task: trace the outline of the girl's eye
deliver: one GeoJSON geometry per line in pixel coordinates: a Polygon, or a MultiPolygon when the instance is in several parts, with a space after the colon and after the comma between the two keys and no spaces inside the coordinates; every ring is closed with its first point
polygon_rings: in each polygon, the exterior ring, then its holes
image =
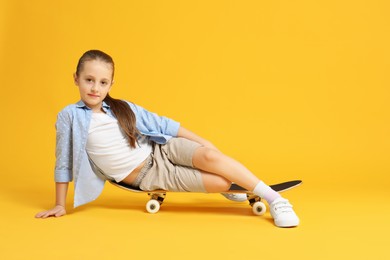
{"type": "Polygon", "coordinates": [[[86,78],[87,82],[92,82],[92,79],[87,79],[86,78]]]}
{"type": "Polygon", "coordinates": [[[107,82],[101,82],[102,85],[107,85],[107,82]]]}

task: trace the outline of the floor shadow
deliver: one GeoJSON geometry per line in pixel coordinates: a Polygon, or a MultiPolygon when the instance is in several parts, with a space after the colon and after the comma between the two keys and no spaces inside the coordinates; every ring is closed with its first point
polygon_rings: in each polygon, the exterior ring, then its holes
{"type": "MultiPolygon", "coordinates": [[[[166,199],[157,214],[166,212],[169,213],[191,214],[195,213],[208,214],[217,214],[241,216],[253,216],[251,207],[245,202],[238,203],[229,201],[208,199],[194,199],[190,198],[188,201],[182,200],[179,202],[172,200],[166,199]]],[[[12,182],[8,184],[3,183],[0,187],[0,193],[3,200],[18,204],[22,206],[29,206],[34,205],[38,211],[48,209],[52,207],[55,194],[54,188],[47,187],[46,182],[39,185],[29,185],[25,183],[12,182]]],[[[146,210],[146,204],[149,199],[141,196],[133,196],[129,197],[120,195],[116,196],[109,196],[105,195],[100,197],[95,201],[83,206],[73,208],[73,198],[68,200],[67,207],[67,214],[70,215],[77,212],[82,212],[95,207],[117,210],[144,212],[150,214],[146,210]]],[[[73,194],[68,194],[68,196],[73,196],[73,194]]]]}
{"type": "MultiPolygon", "coordinates": [[[[168,213],[176,212],[182,214],[191,214],[195,213],[210,214],[239,215],[244,216],[253,216],[252,209],[246,202],[240,202],[240,203],[228,201],[223,201],[223,202],[204,199],[190,199],[187,201],[183,200],[179,202],[166,199],[157,214],[167,212],[168,213]]],[[[125,200],[117,198],[110,198],[106,197],[93,203],[92,207],[97,207],[109,209],[122,210],[128,210],[142,212],[149,214],[146,210],[146,204],[149,200],[146,198],[136,198],[134,197],[130,200],[125,200]]],[[[78,209],[74,210],[78,212],[78,209]]]]}

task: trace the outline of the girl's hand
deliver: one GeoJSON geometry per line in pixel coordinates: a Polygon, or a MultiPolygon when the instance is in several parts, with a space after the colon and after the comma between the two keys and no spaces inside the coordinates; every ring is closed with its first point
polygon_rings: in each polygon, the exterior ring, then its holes
{"type": "Polygon", "coordinates": [[[65,215],[66,213],[65,207],[60,205],[56,205],[55,207],[49,210],[40,212],[34,216],[37,218],[46,218],[51,216],[58,217],[65,215]]]}

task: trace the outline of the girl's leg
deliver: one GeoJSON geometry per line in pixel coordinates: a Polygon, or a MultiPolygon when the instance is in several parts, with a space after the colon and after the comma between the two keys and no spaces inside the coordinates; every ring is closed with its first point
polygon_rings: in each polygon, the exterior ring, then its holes
{"type": "MultiPolygon", "coordinates": [[[[280,197],[280,195],[259,179],[242,164],[232,158],[225,155],[219,151],[204,147],[200,147],[193,153],[193,163],[194,167],[207,172],[215,174],[237,184],[263,198],[270,204],[280,197]]],[[[212,189],[213,181],[208,181],[211,177],[206,175],[204,178],[204,183],[207,191],[207,186],[212,186],[208,189],[212,189]]]]}
{"type": "Polygon", "coordinates": [[[201,173],[203,185],[207,193],[219,193],[226,198],[232,201],[238,202],[242,202],[247,201],[247,195],[243,193],[226,193],[230,188],[232,184],[232,182],[221,176],[211,173],[205,172],[201,170],[197,169],[201,173]]]}
{"type": "MultiPolygon", "coordinates": [[[[212,173],[220,176],[230,181],[230,182],[234,182],[246,189],[252,191],[254,190],[256,186],[260,181],[257,177],[244,166],[240,163],[232,158],[229,157],[218,151],[204,147],[200,147],[196,149],[193,155],[193,165],[194,167],[209,173],[212,173]]],[[[205,175],[206,180],[212,177],[205,175]]]]}
{"type": "Polygon", "coordinates": [[[237,161],[225,155],[218,151],[204,147],[198,147],[193,154],[193,166],[201,170],[218,175],[219,178],[214,177],[206,173],[202,173],[203,180],[206,190],[216,188],[222,188],[217,186],[213,186],[213,181],[218,181],[218,183],[228,183],[228,181],[234,182],[257,195],[265,199],[270,205],[270,212],[276,225],[280,227],[288,227],[297,226],[299,223],[299,219],[293,210],[291,204],[268,186],[261,181],[243,165],[237,161]]]}
{"type": "Polygon", "coordinates": [[[291,205],[287,200],[282,198],[278,193],[274,191],[268,186],[261,181],[242,164],[218,151],[204,147],[198,147],[193,154],[193,165],[194,167],[210,173],[201,173],[202,175],[206,190],[220,187],[214,187],[213,181],[218,181],[218,183],[228,183],[228,181],[234,182],[257,195],[265,199],[271,206],[270,211],[276,225],[280,227],[286,227],[297,226],[299,223],[299,219],[293,210],[291,205]],[[218,178],[208,174],[211,173],[216,174],[220,178],[218,178]]]}
{"type": "Polygon", "coordinates": [[[232,183],[232,182],[221,176],[215,174],[202,171],[200,171],[202,176],[202,180],[205,188],[208,193],[222,193],[228,191],[232,183]]]}

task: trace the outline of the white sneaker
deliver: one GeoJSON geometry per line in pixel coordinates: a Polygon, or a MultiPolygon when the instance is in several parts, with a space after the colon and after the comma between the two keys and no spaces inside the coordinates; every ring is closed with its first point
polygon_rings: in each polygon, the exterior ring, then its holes
{"type": "Polygon", "coordinates": [[[270,211],[271,215],[273,218],[276,226],[281,227],[291,227],[298,226],[299,222],[299,218],[298,217],[292,208],[293,207],[289,202],[287,199],[281,198],[277,198],[279,199],[275,199],[275,201],[271,203],[270,207],[270,211]]]}
{"type": "Polygon", "coordinates": [[[221,193],[221,195],[228,199],[232,201],[239,202],[243,202],[247,200],[247,195],[244,193],[221,193]]]}

